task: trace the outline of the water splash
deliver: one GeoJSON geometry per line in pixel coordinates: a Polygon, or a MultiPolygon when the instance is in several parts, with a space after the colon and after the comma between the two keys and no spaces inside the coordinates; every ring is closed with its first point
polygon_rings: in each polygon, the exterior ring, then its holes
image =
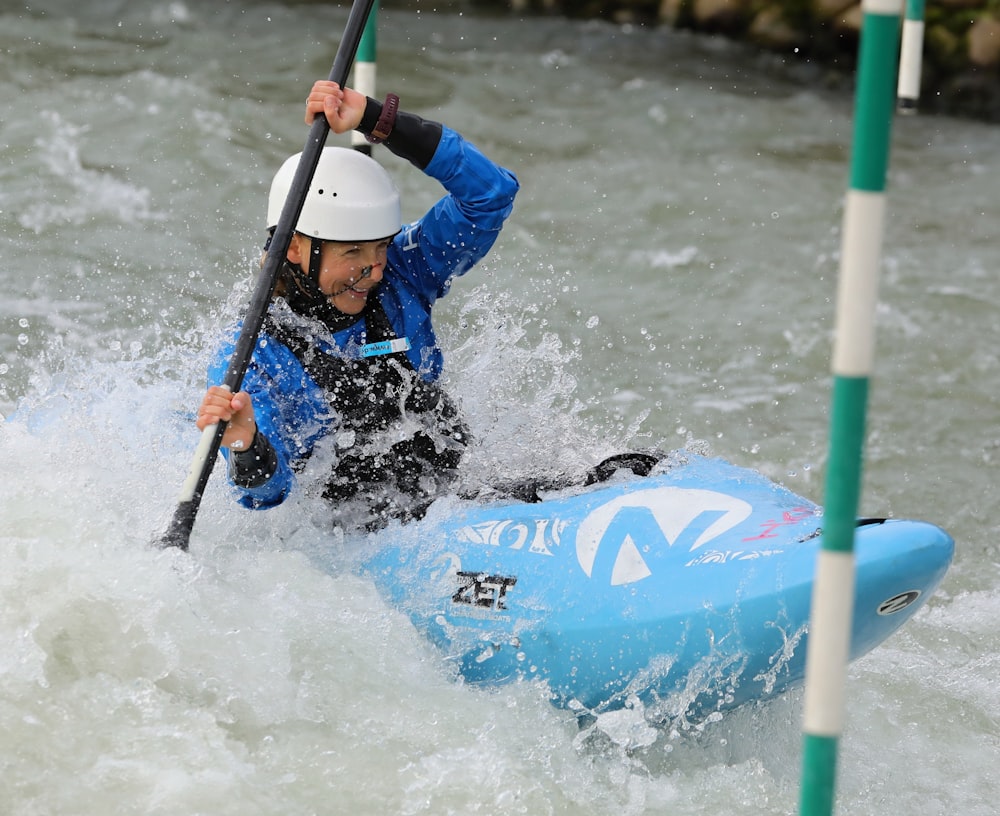
{"type": "Polygon", "coordinates": [[[151,208],[149,190],[135,186],[119,178],[108,168],[90,168],[84,166],[80,153],[80,137],[88,132],[88,127],[67,122],[58,111],[44,111],[41,118],[49,129],[49,133],[36,139],[37,157],[49,177],[49,184],[40,186],[39,200],[21,205],[17,218],[19,224],[38,235],[52,227],[67,224],[84,224],[99,216],[107,216],[124,225],[166,219],[151,208]],[[62,190],[61,203],[54,203],[53,187],[62,190]]]}

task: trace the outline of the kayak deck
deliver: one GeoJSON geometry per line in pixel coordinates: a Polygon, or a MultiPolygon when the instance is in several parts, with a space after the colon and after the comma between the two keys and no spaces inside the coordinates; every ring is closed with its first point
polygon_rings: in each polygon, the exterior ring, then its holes
{"type": "MultiPolygon", "coordinates": [[[[547,683],[556,704],[597,711],[620,707],[632,696],[691,717],[773,696],[803,681],[813,579],[821,538],[821,508],[756,473],[720,460],[687,455],[666,471],[540,502],[472,506],[459,513],[404,526],[394,541],[383,543],[364,565],[382,592],[455,663],[465,682],[487,684],[536,679],[547,683]]],[[[920,521],[882,520],[859,523],[855,542],[856,582],[851,658],[869,652],[908,620],[932,594],[949,567],[955,546],[950,536],[935,525],[920,521]]]]}

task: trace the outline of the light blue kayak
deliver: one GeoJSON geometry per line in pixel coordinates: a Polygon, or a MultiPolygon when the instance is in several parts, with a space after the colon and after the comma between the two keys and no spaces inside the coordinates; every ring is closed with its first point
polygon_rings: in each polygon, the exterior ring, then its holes
{"type": "MultiPolygon", "coordinates": [[[[474,504],[444,520],[433,516],[404,527],[367,560],[365,568],[389,600],[458,664],[461,676],[469,683],[498,684],[524,678],[546,681],[555,703],[597,713],[622,706],[633,697],[692,718],[770,697],[803,682],[813,579],[821,540],[822,509],[755,472],[718,460],[685,453],[660,473],[614,481],[538,503],[474,504]]],[[[931,523],[901,520],[861,520],[857,529],[852,659],[869,652],[907,621],[933,593],[950,565],[954,549],[952,537],[931,523]]]]}

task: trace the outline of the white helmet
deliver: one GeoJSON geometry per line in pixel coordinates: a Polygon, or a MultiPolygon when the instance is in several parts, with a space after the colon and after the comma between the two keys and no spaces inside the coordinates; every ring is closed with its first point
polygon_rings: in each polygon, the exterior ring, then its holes
{"type": "MultiPolygon", "coordinates": [[[[337,147],[325,147],[322,152],[295,230],[309,237],[337,241],[371,241],[394,235],[401,227],[400,193],[388,174],[378,162],[357,150],[337,147]]],[[[267,228],[272,229],[277,225],[302,154],[298,153],[288,158],[275,175],[270,188],[267,215],[267,228]]]]}

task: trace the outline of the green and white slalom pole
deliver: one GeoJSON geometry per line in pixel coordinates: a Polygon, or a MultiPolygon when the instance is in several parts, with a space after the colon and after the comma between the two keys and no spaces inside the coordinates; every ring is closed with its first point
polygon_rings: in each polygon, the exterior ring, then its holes
{"type": "Polygon", "coordinates": [[[807,649],[803,731],[803,756],[800,816],[827,816],[833,812],[838,746],[844,723],[847,666],[849,658],[855,582],[854,538],[859,505],[867,399],[874,358],[874,327],[885,208],[885,188],[894,105],[901,0],[862,0],[863,19],[858,66],[850,184],[845,203],[837,299],[836,330],[832,362],[833,384],[822,543],[818,560],[807,649]]]}
{"type": "MultiPolygon", "coordinates": [[[[354,67],[353,83],[352,87],[359,92],[369,97],[376,98],[376,68],[378,3],[377,0],[368,18],[359,47],[354,67]]],[[[371,156],[372,146],[360,132],[351,131],[351,144],[353,149],[371,156]]]]}
{"type": "Polygon", "coordinates": [[[897,93],[897,105],[900,113],[916,113],[920,92],[924,30],[925,0],[906,0],[906,10],[903,22],[897,93]]]}

